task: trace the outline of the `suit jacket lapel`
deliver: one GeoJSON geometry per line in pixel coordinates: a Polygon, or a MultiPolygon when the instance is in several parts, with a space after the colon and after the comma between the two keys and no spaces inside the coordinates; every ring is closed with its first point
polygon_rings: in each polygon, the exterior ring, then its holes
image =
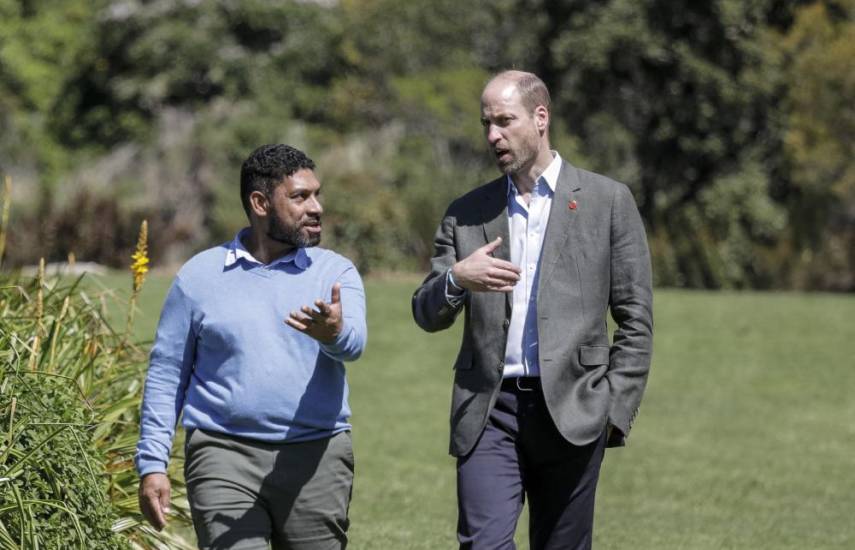
{"type": "Polygon", "coordinates": [[[565,161],[562,165],[554,194],[547,226],[547,230],[541,252],[539,272],[539,288],[544,288],[561,253],[567,249],[566,241],[573,232],[578,216],[575,208],[570,207],[571,203],[581,190],[581,185],[577,171],[574,167],[565,161]]]}
{"type": "Polygon", "coordinates": [[[494,181],[487,198],[482,206],[482,214],[485,221],[483,227],[486,240],[485,244],[493,241],[498,237],[502,237],[502,244],[493,252],[493,257],[504,260],[510,261],[510,242],[508,218],[507,193],[507,178],[503,176],[494,181]]]}
{"type": "MultiPolygon", "coordinates": [[[[502,238],[501,245],[491,254],[495,258],[510,261],[510,238],[508,216],[508,182],[507,177],[503,176],[493,181],[491,189],[482,207],[482,216],[485,221],[483,226],[486,243],[492,242],[498,237],[502,238]]],[[[504,293],[504,317],[509,319],[512,305],[511,293],[504,293]]]]}

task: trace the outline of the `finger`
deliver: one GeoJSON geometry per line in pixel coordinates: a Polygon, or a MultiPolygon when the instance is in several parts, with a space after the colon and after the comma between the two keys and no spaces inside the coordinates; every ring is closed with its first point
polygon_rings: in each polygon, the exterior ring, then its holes
{"type": "Polygon", "coordinates": [[[497,281],[490,283],[485,283],[484,286],[486,290],[493,291],[509,292],[514,290],[515,285],[497,281]]]}
{"type": "Polygon", "coordinates": [[[487,291],[496,292],[508,293],[513,292],[514,288],[513,286],[506,286],[492,285],[487,287],[487,291]]]}
{"type": "Polygon", "coordinates": [[[331,309],[329,305],[319,299],[315,301],[316,308],[318,307],[320,314],[324,317],[329,317],[331,309]]]}
{"type": "Polygon", "coordinates": [[[487,271],[485,275],[488,282],[491,283],[500,282],[504,284],[510,284],[512,285],[516,283],[520,280],[519,274],[509,271],[495,268],[487,271]]]}
{"type": "MultiPolygon", "coordinates": [[[[318,322],[322,321],[326,315],[323,310],[318,306],[321,311],[314,310],[308,306],[302,306],[301,311],[314,322],[318,322]]],[[[318,305],[319,300],[314,303],[318,305]]]]}
{"type": "Polygon", "coordinates": [[[157,530],[161,530],[165,525],[165,519],[161,510],[159,502],[155,495],[145,495],[145,503],[144,508],[147,513],[145,515],[150,522],[157,530]]]}
{"type": "Polygon", "coordinates": [[[488,254],[492,253],[496,248],[500,246],[502,239],[501,237],[497,237],[496,239],[481,247],[480,249],[483,253],[488,254]]]}
{"type": "MultiPolygon", "coordinates": [[[[315,319],[310,315],[304,313],[306,312],[294,311],[290,313],[290,318],[300,323],[305,325],[309,325],[313,323],[315,319]]],[[[310,308],[308,311],[312,311],[310,308]]]]}
{"type": "Polygon", "coordinates": [[[514,286],[503,283],[485,283],[479,283],[477,287],[472,289],[478,292],[499,292],[506,293],[513,292],[514,286]]]}
{"type": "Polygon", "coordinates": [[[513,288],[517,282],[516,280],[509,280],[498,277],[488,277],[484,281],[485,286],[489,287],[493,289],[501,287],[502,288],[507,287],[513,289],[513,288]]]}
{"type": "Polygon", "coordinates": [[[295,329],[301,332],[305,332],[308,328],[309,323],[306,321],[302,321],[295,317],[293,312],[285,321],[286,324],[295,329]]]}
{"type": "Polygon", "coordinates": [[[140,510],[145,519],[151,524],[154,525],[155,521],[153,512],[150,511],[150,507],[148,503],[147,499],[144,495],[140,494],[139,497],[139,504],[140,510]]]}
{"type": "Polygon", "coordinates": [[[331,297],[331,304],[336,304],[340,303],[341,299],[341,284],[337,282],[332,286],[331,297]]]}
{"type": "Polygon", "coordinates": [[[505,260],[497,259],[492,259],[491,263],[492,267],[493,267],[513,272],[517,274],[521,273],[521,268],[511,262],[505,260]]]}
{"type": "Polygon", "coordinates": [[[166,520],[165,515],[170,512],[170,503],[171,489],[168,485],[161,488],[159,496],[159,506],[164,516],[164,521],[166,520]]]}

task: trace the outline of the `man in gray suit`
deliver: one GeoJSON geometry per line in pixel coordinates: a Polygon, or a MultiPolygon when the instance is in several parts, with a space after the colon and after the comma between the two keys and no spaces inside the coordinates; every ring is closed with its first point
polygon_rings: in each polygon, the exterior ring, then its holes
{"type": "Polygon", "coordinates": [[[503,176],[456,199],[449,207],[437,231],[431,272],[413,297],[413,314],[418,325],[429,333],[450,327],[464,310],[463,342],[454,366],[450,453],[457,458],[458,500],[458,537],[461,549],[484,550],[514,549],[513,534],[526,496],[529,500],[531,549],[538,550],[590,549],[596,486],[604,448],[623,445],[637,413],[648,374],[652,348],[652,300],[650,262],[644,228],[631,193],[625,185],[570,165],[550,148],[549,131],[551,116],[548,89],[535,74],[509,70],[493,77],[481,95],[481,120],[489,147],[503,176]],[[610,344],[606,320],[609,308],[617,326],[610,344]]]}

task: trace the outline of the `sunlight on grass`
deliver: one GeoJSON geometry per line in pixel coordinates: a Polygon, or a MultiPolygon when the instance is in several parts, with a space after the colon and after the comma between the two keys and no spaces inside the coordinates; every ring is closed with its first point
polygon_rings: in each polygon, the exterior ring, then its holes
{"type": "MultiPolygon", "coordinates": [[[[656,292],[655,357],[647,393],[627,448],[607,451],[598,494],[595,549],[716,549],[720,548],[785,549],[851,548],[855,542],[855,526],[849,517],[855,505],[850,463],[855,453],[855,404],[850,393],[855,384],[855,340],[850,319],[855,318],[855,297],[844,295],[777,293],[721,293],[662,290],[656,292]]],[[[453,359],[458,349],[460,327],[433,336],[419,331],[410,318],[410,296],[419,278],[367,280],[369,343],[363,359],[349,366],[357,469],[351,513],[351,548],[358,550],[415,549],[431,550],[456,547],[454,461],[447,454],[448,418],[453,359]]],[[[170,276],[150,274],[139,300],[135,335],[151,340],[170,276]]],[[[126,274],[94,278],[100,284],[130,292],[126,274]]],[[[520,550],[527,550],[525,518],[521,520],[517,539],[520,550]]]]}

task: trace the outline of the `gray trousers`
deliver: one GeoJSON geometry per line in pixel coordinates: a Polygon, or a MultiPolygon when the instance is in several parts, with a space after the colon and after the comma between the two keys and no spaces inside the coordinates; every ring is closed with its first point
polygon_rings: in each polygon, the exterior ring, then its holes
{"type": "Polygon", "coordinates": [[[196,429],[188,434],[185,446],[185,477],[194,525],[200,549],[268,549],[272,545],[273,550],[342,550],[347,546],[348,512],[353,480],[354,464],[350,432],[342,432],[330,438],[298,443],[266,443],[196,429]]]}

